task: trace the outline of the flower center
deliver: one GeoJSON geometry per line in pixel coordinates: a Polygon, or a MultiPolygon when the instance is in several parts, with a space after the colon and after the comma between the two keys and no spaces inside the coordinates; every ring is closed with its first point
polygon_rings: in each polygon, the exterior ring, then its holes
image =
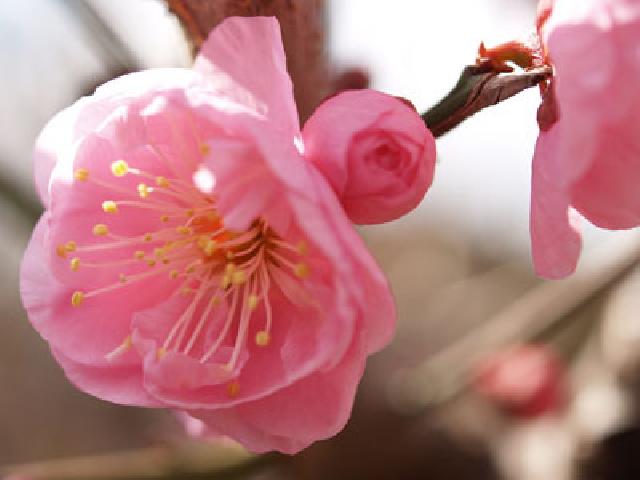
{"type": "MultiPolygon", "coordinates": [[[[257,331],[254,341],[257,346],[266,347],[271,343],[272,315],[270,292],[277,287],[289,298],[308,298],[302,282],[310,273],[308,265],[300,260],[307,254],[307,246],[303,239],[294,244],[282,238],[262,219],[257,218],[245,232],[228,230],[216,208],[215,196],[202,193],[192,183],[181,179],[157,176],[130,166],[123,159],[111,163],[111,173],[117,179],[114,185],[94,177],[88,169],[81,168],[75,171],[75,182],[92,182],[123,198],[104,199],[101,210],[110,215],[122,215],[124,210],[133,209],[157,216],[163,226],[155,231],[133,236],[112,232],[108,224],[99,223],[93,226],[93,233],[101,241],[81,246],[73,240],[57,246],[57,254],[63,258],[74,255],[69,261],[70,269],[75,272],[85,268],[110,269],[116,275],[114,282],[93,290],[73,292],[70,303],[76,308],[100,295],[163,275],[176,282],[175,293],[190,296],[190,302],[174,323],[156,353],[159,361],[169,350],[191,356],[197,341],[202,340],[207,323],[211,321],[214,309],[224,304],[226,313],[223,324],[216,338],[207,343],[198,356],[200,363],[212,361],[225,340],[235,331],[232,353],[223,366],[230,371],[234,370],[247,338],[250,324],[256,310],[262,307],[264,323],[257,331]],[[128,175],[138,176],[141,181],[134,190],[117,184],[117,180],[128,175]],[[112,259],[123,251],[134,252],[130,258],[112,259]],[[95,261],[96,255],[110,258],[105,261],[95,261]],[[125,273],[135,266],[133,274],[125,273]],[[90,253],[91,259],[82,258],[90,253]]],[[[132,348],[131,334],[107,356],[111,360],[132,348]]],[[[239,390],[235,381],[229,387],[229,395],[239,390]]]]}

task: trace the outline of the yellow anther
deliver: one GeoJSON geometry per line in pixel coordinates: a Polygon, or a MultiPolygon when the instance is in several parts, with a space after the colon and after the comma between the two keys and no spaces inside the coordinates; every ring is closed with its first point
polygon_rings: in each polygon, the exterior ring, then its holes
{"type": "Polygon", "coordinates": [[[247,305],[250,310],[255,310],[257,307],[259,302],[259,298],[256,294],[252,294],[248,296],[247,305]]]}
{"type": "Polygon", "coordinates": [[[185,211],[185,215],[189,218],[194,216],[195,215],[195,211],[193,209],[189,209],[185,211]]]}
{"type": "Polygon", "coordinates": [[[204,156],[208,155],[210,153],[211,149],[211,148],[208,144],[204,143],[201,143],[199,146],[200,153],[204,156]]]}
{"type": "Polygon", "coordinates": [[[71,303],[73,307],[77,307],[81,305],[83,303],[84,297],[84,293],[80,291],[75,291],[72,295],[71,299],[71,303]]]}
{"type": "Polygon", "coordinates": [[[75,241],[67,241],[69,242],[65,243],[64,247],[67,252],[72,252],[76,250],[77,246],[77,245],[75,241]]]}
{"type": "Polygon", "coordinates": [[[176,279],[178,277],[179,273],[177,270],[171,270],[169,275],[171,279],[176,279]]]}
{"type": "Polygon", "coordinates": [[[177,227],[176,228],[176,232],[180,234],[187,235],[191,234],[192,233],[192,229],[189,227],[182,225],[177,227]]]}
{"type": "Polygon", "coordinates": [[[80,260],[78,257],[74,257],[70,262],[70,269],[75,272],[80,268],[80,260]]]}
{"type": "Polygon", "coordinates": [[[167,258],[164,258],[163,257],[162,262],[164,265],[168,265],[171,261],[171,260],[167,258]]]}
{"type": "Polygon", "coordinates": [[[229,275],[236,271],[236,265],[232,263],[227,263],[225,269],[225,273],[229,275]]]}
{"type": "Polygon", "coordinates": [[[67,254],[67,251],[64,244],[63,246],[62,244],[56,247],[56,254],[60,257],[62,258],[66,258],[67,254]]]}
{"type": "Polygon", "coordinates": [[[209,241],[209,237],[205,235],[198,237],[197,242],[198,247],[202,249],[204,249],[208,241],[209,241]]]}
{"type": "Polygon", "coordinates": [[[167,352],[166,348],[162,347],[159,347],[156,351],[156,359],[159,360],[163,358],[166,354],[167,352]]]}
{"type": "Polygon", "coordinates": [[[153,191],[146,184],[142,183],[141,183],[137,185],[137,187],[138,195],[143,199],[148,197],[150,192],[153,191]]]}
{"type": "Polygon", "coordinates": [[[262,330],[264,331],[259,331],[256,333],[255,342],[258,346],[265,346],[269,345],[270,341],[270,334],[266,331],[262,330]]]}
{"type": "Polygon", "coordinates": [[[310,270],[307,264],[303,263],[299,263],[295,265],[294,271],[295,275],[299,277],[300,278],[305,278],[309,276],[310,270]]]}
{"type": "Polygon", "coordinates": [[[230,397],[236,397],[239,395],[240,391],[240,384],[236,381],[234,380],[227,385],[227,392],[230,397]]]}
{"type": "Polygon", "coordinates": [[[139,260],[140,260],[144,259],[145,255],[145,252],[141,250],[138,250],[134,252],[134,257],[139,260]]]}
{"type": "Polygon", "coordinates": [[[147,259],[149,260],[146,260],[147,265],[151,267],[152,267],[156,265],[156,260],[152,259],[147,259]]]}
{"type": "Polygon", "coordinates": [[[228,260],[232,260],[234,257],[234,253],[230,251],[227,251],[226,256],[226,257],[228,260]]]}
{"type": "Polygon", "coordinates": [[[93,234],[97,236],[104,236],[108,234],[109,232],[107,225],[103,224],[95,224],[93,228],[93,234]]]}
{"type": "Polygon", "coordinates": [[[145,242],[149,242],[153,241],[153,235],[151,233],[147,233],[143,236],[143,239],[145,242]]]}
{"type": "Polygon", "coordinates": [[[162,258],[165,254],[166,256],[166,252],[164,248],[155,248],[154,251],[154,256],[159,259],[160,258],[162,258]]]}
{"type": "Polygon", "coordinates": [[[234,285],[240,285],[246,282],[246,275],[244,271],[243,270],[239,270],[234,272],[231,274],[231,280],[234,285]]]}
{"type": "Polygon", "coordinates": [[[204,252],[207,256],[211,256],[214,252],[217,246],[217,242],[214,240],[207,240],[206,244],[202,247],[204,252]]]}
{"type": "Polygon", "coordinates": [[[306,242],[305,241],[301,241],[297,244],[296,248],[297,252],[301,255],[303,256],[307,255],[308,251],[308,246],[306,242]]]}
{"type": "Polygon", "coordinates": [[[102,208],[105,213],[117,213],[118,211],[118,207],[116,203],[116,202],[109,200],[102,202],[102,208]]]}
{"type": "Polygon", "coordinates": [[[171,185],[170,184],[166,177],[161,176],[157,176],[155,180],[156,180],[156,185],[163,188],[167,188],[171,185]]]}
{"type": "Polygon", "coordinates": [[[114,161],[111,165],[111,171],[113,175],[117,177],[121,177],[125,175],[129,172],[129,167],[126,161],[122,160],[116,160],[118,161],[114,161]]]}
{"type": "Polygon", "coordinates": [[[163,215],[160,217],[161,221],[165,223],[169,221],[169,216],[167,215],[163,215]]]}
{"type": "Polygon", "coordinates": [[[185,273],[190,274],[195,272],[196,268],[194,265],[190,265],[185,269],[185,273]]]}
{"type": "Polygon", "coordinates": [[[220,299],[216,294],[210,301],[210,303],[214,306],[216,306],[220,304],[220,299]]]}
{"type": "Polygon", "coordinates": [[[220,287],[224,289],[225,289],[229,287],[231,283],[231,276],[226,274],[221,278],[220,287]]]}
{"type": "Polygon", "coordinates": [[[89,176],[89,170],[85,168],[78,168],[74,173],[74,178],[75,180],[83,182],[88,180],[89,176]]]}
{"type": "Polygon", "coordinates": [[[121,273],[119,275],[119,279],[120,283],[126,283],[128,280],[127,276],[125,274],[121,273]]]}

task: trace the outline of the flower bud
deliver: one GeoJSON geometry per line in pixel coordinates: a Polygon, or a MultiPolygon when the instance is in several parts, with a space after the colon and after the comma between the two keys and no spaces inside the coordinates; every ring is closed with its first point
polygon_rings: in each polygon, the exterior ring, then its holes
{"type": "Polygon", "coordinates": [[[303,132],[305,144],[305,154],[324,175],[334,190],[347,214],[355,224],[374,224],[387,222],[398,218],[414,209],[423,198],[433,179],[436,155],[434,139],[417,112],[403,100],[372,90],[345,91],[325,101],[306,123],[303,132]]]}

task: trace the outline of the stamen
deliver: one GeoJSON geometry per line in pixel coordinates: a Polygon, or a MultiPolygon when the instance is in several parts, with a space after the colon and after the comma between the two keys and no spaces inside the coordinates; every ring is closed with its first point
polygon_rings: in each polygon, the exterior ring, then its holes
{"type": "Polygon", "coordinates": [[[263,330],[258,332],[257,331],[255,341],[256,345],[261,346],[261,347],[268,346],[270,342],[270,336],[269,332],[263,330]]]}
{"type": "Polygon", "coordinates": [[[79,270],[80,264],[80,260],[78,257],[74,257],[70,262],[70,269],[75,272],[79,270]]]}
{"type": "Polygon", "coordinates": [[[77,307],[81,305],[83,303],[84,297],[84,293],[80,291],[75,291],[72,295],[71,299],[71,303],[73,307],[77,307]]]}
{"type": "Polygon", "coordinates": [[[106,360],[111,361],[130,350],[132,346],[132,339],[130,335],[125,338],[123,342],[113,350],[104,356],[106,360]]]}
{"type": "Polygon", "coordinates": [[[152,188],[143,183],[141,183],[137,185],[137,187],[138,195],[143,199],[148,197],[150,192],[152,191],[152,188]]]}
{"type": "Polygon", "coordinates": [[[298,277],[303,279],[308,277],[310,272],[310,270],[307,264],[303,263],[299,263],[295,265],[294,272],[298,277]]]}
{"type": "Polygon", "coordinates": [[[227,385],[227,392],[230,397],[234,398],[238,396],[240,392],[240,385],[238,381],[234,380],[227,385]]]}
{"type": "Polygon", "coordinates": [[[113,175],[117,177],[121,177],[125,175],[129,172],[129,167],[126,161],[122,160],[116,160],[118,161],[114,161],[111,165],[111,171],[113,175]]]}
{"type": "Polygon", "coordinates": [[[162,176],[158,176],[157,178],[156,176],[156,185],[159,187],[164,188],[168,188],[170,187],[170,183],[167,178],[166,178],[162,176]]]}
{"type": "Polygon", "coordinates": [[[103,224],[95,224],[93,228],[93,234],[97,236],[104,236],[108,234],[109,232],[107,225],[103,224]]]}
{"type": "Polygon", "coordinates": [[[200,143],[199,146],[200,153],[204,156],[208,156],[211,150],[211,146],[205,143],[200,143]]]}
{"type": "Polygon", "coordinates": [[[259,301],[259,297],[256,294],[252,293],[249,297],[247,303],[247,307],[252,311],[256,309],[258,305],[259,301]]]}
{"type": "Polygon", "coordinates": [[[89,170],[85,168],[78,168],[74,173],[74,179],[81,182],[86,182],[89,177],[89,170]]]}
{"type": "Polygon", "coordinates": [[[115,201],[109,200],[102,202],[102,208],[105,213],[117,213],[118,211],[118,207],[115,201]]]}
{"type": "Polygon", "coordinates": [[[204,363],[215,353],[222,342],[227,335],[234,318],[236,310],[238,299],[239,294],[237,289],[233,289],[231,304],[227,314],[227,318],[223,327],[214,343],[210,347],[204,355],[200,358],[200,363],[204,363]]]}

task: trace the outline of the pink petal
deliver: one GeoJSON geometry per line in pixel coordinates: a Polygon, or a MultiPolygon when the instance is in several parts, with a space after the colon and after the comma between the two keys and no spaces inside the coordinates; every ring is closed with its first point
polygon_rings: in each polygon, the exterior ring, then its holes
{"type": "Polygon", "coordinates": [[[231,17],[226,19],[212,31],[208,39],[202,46],[194,66],[195,70],[200,72],[214,85],[221,95],[252,107],[286,132],[298,131],[298,117],[293,97],[293,87],[286,69],[286,60],[281,38],[278,20],[272,17],[231,17]],[[238,54],[242,54],[242,61],[238,60],[238,54]]]}
{"type": "Polygon", "coordinates": [[[581,238],[578,231],[576,219],[571,217],[569,202],[569,194],[562,185],[558,185],[557,180],[549,171],[548,163],[552,158],[559,132],[555,126],[548,132],[541,133],[537,143],[533,161],[532,174],[531,213],[530,224],[533,260],[536,272],[540,276],[552,279],[562,278],[570,274],[575,270],[581,247],[581,238]]]}
{"type": "Polygon", "coordinates": [[[303,449],[314,441],[331,437],[338,433],[344,426],[350,415],[356,388],[364,367],[364,353],[359,345],[355,343],[339,365],[330,371],[316,373],[258,401],[246,403],[232,408],[212,411],[196,410],[188,413],[202,421],[214,432],[230,436],[237,440],[250,450],[259,453],[275,449],[284,453],[293,454],[303,449]]]}
{"type": "Polygon", "coordinates": [[[81,390],[104,400],[120,404],[150,407],[162,407],[162,403],[152,397],[144,390],[142,382],[142,365],[118,365],[96,366],[85,365],[72,360],[56,349],[52,349],[53,355],[63,369],[68,379],[81,390]]]}
{"type": "Polygon", "coordinates": [[[66,357],[77,362],[89,365],[124,364],[138,364],[142,361],[134,352],[130,352],[112,361],[107,360],[105,356],[121,344],[130,333],[130,325],[131,315],[143,305],[151,302],[166,289],[165,282],[152,282],[143,290],[135,293],[119,291],[105,294],[98,303],[86,300],[80,308],[74,308],[71,304],[71,295],[75,289],[59,282],[51,272],[47,255],[49,249],[46,241],[46,237],[50,216],[47,212],[38,222],[21,264],[20,287],[23,304],[35,329],[58,351],[66,357]]]}

